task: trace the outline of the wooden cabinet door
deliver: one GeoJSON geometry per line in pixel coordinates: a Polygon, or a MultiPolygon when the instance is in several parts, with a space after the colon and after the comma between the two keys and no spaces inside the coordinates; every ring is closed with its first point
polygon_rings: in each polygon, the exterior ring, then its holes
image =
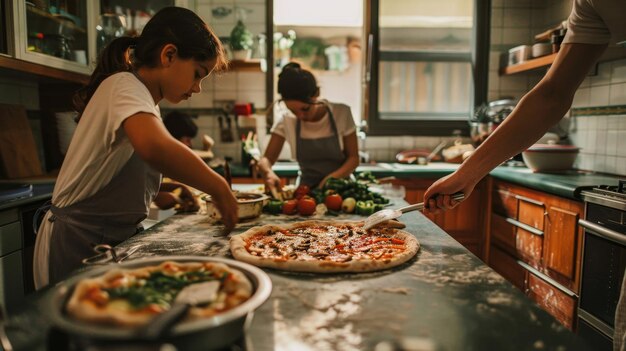
{"type": "Polygon", "coordinates": [[[558,320],[567,328],[573,329],[576,312],[577,301],[575,296],[571,296],[533,274],[529,272],[526,291],[526,294],[534,301],[558,320]]]}
{"type": "MultiPolygon", "coordinates": [[[[579,217],[582,212],[582,205],[580,205],[578,211],[555,206],[551,206],[548,210],[548,224],[545,236],[544,251],[544,265],[549,274],[553,272],[559,274],[570,282],[576,280],[577,274],[577,265],[582,237],[581,231],[578,226],[578,221],[579,217]]],[[[576,290],[576,283],[569,287],[576,290]]]]}
{"type": "Polygon", "coordinates": [[[491,267],[515,286],[521,290],[524,291],[526,270],[521,267],[517,262],[516,258],[510,255],[493,244],[490,249],[489,261],[488,264],[491,267]]]}

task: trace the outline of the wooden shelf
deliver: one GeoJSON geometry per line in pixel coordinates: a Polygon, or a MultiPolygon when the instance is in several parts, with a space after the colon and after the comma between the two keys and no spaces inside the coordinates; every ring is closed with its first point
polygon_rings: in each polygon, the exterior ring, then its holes
{"type": "Polygon", "coordinates": [[[38,64],[25,61],[2,55],[0,55],[0,68],[4,68],[21,72],[60,80],[82,84],[87,84],[90,78],[88,75],[67,71],[38,64]]]}
{"type": "Polygon", "coordinates": [[[58,15],[51,14],[47,12],[37,8],[31,6],[27,6],[27,11],[37,16],[50,20],[67,27],[74,31],[82,33],[86,33],[86,29],[82,27],[77,26],[72,19],[58,15]]]}
{"type": "Polygon", "coordinates": [[[510,75],[518,73],[532,70],[548,66],[552,64],[558,54],[556,53],[548,55],[526,61],[519,64],[504,67],[500,69],[500,75],[510,75]]]}
{"type": "Polygon", "coordinates": [[[257,72],[262,72],[261,66],[262,60],[260,59],[252,59],[248,60],[233,60],[229,61],[228,71],[236,71],[257,72]]]}

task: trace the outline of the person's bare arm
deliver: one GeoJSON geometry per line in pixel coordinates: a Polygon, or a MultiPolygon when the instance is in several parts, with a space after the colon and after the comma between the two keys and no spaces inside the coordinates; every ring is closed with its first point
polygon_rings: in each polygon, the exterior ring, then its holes
{"type": "Polygon", "coordinates": [[[575,93],[589,71],[606,48],[606,45],[576,44],[564,44],[551,67],[544,78],[527,94],[520,101],[515,109],[486,141],[452,174],[435,182],[425,193],[424,200],[429,210],[453,208],[457,203],[449,195],[458,192],[463,192],[468,197],[477,183],[494,168],[511,157],[529,147],[562,118],[570,107],[575,93]],[[445,196],[435,196],[440,194],[445,196]]]}
{"type": "Polygon", "coordinates": [[[329,178],[342,178],[349,177],[355,170],[359,166],[360,162],[358,152],[358,143],[357,139],[356,132],[350,134],[343,137],[344,151],[346,159],[342,165],[336,170],[327,175],[320,183],[318,187],[322,187],[329,178]]]}
{"type": "Polygon", "coordinates": [[[272,133],[267,146],[263,156],[258,164],[258,169],[265,181],[266,191],[276,190],[280,190],[280,178],[272,171],[272,166],[277,160],[283,147],[285,140],[285,138],[277,134],[272,133]]]}
{"type": "Polygon", "coordinates": [[[232,229],[237,222],[237,203],[226,181],[209,167],[189,148],[172,137],[164,126],[154,115],[146,113],[138,113],[126,119],[122,125],[135,151],[147,163],[158,171],[186,184],[209,194],[216,200],[216,204],[222,216],[222,221],[228,230],[232,229]]]}

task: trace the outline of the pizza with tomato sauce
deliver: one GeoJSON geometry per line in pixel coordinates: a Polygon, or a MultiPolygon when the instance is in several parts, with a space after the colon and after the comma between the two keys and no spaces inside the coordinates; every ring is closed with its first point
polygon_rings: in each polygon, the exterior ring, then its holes
{"type": "Polygon", "coordinates": [[[419,249],[419,242],[413,235],[400,229],[405,226],[399,222],[391,221],[384,225],[364,231],[362,222],[320,221],[305,221],[294,224],[281,226],[267,225],[252,228],[241,234],[233,236],[230,240],[230,249],[236,259],[258,266],[293,271],[319,273],[367,272],[387,269],[401,264],[412,258],[419,249]]]}
{"type": "Polygon", "coordinates": [[[213,299],[209,302],[191,307],[185,319],[193,320],[210,317],[229,310],[241,304],[252,296],[252,284],[243,273],[222,263],[210,262],[187,262],[183,263],[167,261],[159,265],[149,266],[133,269],[118,269],[112,270],[98,277],[81,280],[76,286],[66,306],[66,312],[74,319],[91,323],[132,327],[145,324],[156,315],[169,309],[179,292],[189,285],[208,282],[213,289],[210,293],[213,299]]]}

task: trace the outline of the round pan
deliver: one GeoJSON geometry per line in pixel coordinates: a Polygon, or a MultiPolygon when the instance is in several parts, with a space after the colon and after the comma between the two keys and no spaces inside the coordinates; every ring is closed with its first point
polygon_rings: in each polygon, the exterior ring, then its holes
{"type": "Polygon", "coordinates": [[[200,346],[203,350],[228,346],[243,336],[244,330],[254,311],[266,301],[272,291],[272,284],[268,275],[257,267],[231,259],[199,256],[163,256],[156,258],[140,259],[119,264],[103,266],[76,275],[58,284],[48,292],[42,301],[42,310],[55,326],[71,335],[91,340],[96,343],[127,342],[134,342],[141,341],[136,334],[136,329],[94,324],[78,321],[73,319],[65,313],[65,306],[76,284],[81,280],[102,275],[112,269],[132,269],[147,266],[154,266],[166,261],[184,262],[211,262],[222,263],[245,274],[251,282],[253,287],[253,295],[242,304],[224,313],[204,319],[176,324],[163,340],[185,349],[196,349],[200,346]]]}

